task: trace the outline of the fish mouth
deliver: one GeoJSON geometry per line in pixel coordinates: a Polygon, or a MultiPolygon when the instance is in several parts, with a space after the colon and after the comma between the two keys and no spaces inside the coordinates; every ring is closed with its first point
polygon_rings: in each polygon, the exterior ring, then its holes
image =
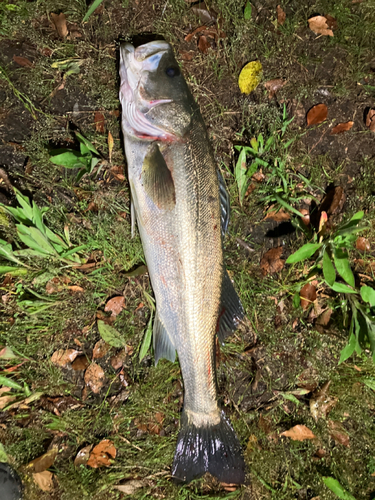
{"type": "Polygon", "coordinates": [[[175,135],[154,125],[146,118],[145,114],[152,109],[158,106],[172,102],[172,99],[166,99],[150,100],[146,98],[144,89],[142,85],[142,73],[156,71],[163,55],[170,50],[170,45],[164,41],[155,41],[140,46],[136,48],[129,43],[125,43],[120,46],[120,70],[119,70],[121,81],[119,96],[122,107],[122,124],[124,129],[131,135],[133,135],[140,139],[149,140],[173,141],[177,139],[175,135]]]}

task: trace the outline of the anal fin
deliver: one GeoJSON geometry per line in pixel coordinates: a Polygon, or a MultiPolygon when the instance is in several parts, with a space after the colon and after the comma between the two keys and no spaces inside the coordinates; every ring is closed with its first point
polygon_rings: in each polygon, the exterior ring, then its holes
{"type": "Polygon", "coordinates": [[[225,270],[222,284],[221,305],[219,313],[218,329],[217,333],[220,342],[223,342],[225,338],[238,328],[239,323],[245,315],[245,313],[239,297],[226,270],[225,270]]]}
{"type": "Polygon", "coordinates": [[[169,335],[162,322],[160,321],[158,313],[156,313],[153,329],[153,344],[155,360],[155,367],[161,358],[165,358],[174,363],[176,356],[176,350],[172,340],[169,335]]]}

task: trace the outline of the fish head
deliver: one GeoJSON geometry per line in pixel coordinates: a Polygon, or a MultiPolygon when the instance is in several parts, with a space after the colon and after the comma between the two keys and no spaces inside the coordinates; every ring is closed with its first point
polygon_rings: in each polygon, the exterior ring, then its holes
{"type": "Polygon", "coordinates": [[[120,45],[120,75],[121,83],[119,96],[122,107],[122,126],[124,133],[145,140],[172,142],[182,140],[191,125],[192,118],[196,109],[194,100],[181,72],[173,53],[172,47],[166,41],[154,41],[135,48],[129,43],[120,45]]]}

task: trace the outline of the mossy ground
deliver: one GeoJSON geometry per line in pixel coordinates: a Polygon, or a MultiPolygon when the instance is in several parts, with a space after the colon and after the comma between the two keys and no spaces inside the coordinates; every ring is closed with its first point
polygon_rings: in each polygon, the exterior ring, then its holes
{"type": "MultiPolygon", "coordinates": [[[[323,484],[323,477],[334,477],[358,500],[375,498],[375,460],[374,393],[362,380],[375,377],[375,368],[366,353],[338,366],[339,355],[349,336],[341,318],[338,297],[330,297],[335,310],[329,327],[318,330],[303,311],[292,308],[293,285],[302,277],[302,269],[285,267],[281,272],[264,277],[258,264],[265,249],[283,245],[287,255],[306,242],[302,233],[273,235],[274,226],[264,222],[265,210],[261,189],[255,189],[240,205],[233,170],[236,155],[232,144],[248,144],[253,135],[277,133],[284,103],[293,120],[286,137],[295,139],[287,152],[288,169],[308,178],[316,193],[323,193],[330,185],[345,187],[346,201],[339,219],[365,209],[370,228],[366,234],[372,247],[367,257],[353,251],[351,258],[364,260],[360,273],[374,256],[375,174],[374,135],[364,126],[364,112],[375,105],[375,7],[373,2],[285,0],[286,23],[277,25],[276,1],[252,2],[252,19],[244,20],[245,2],[234,0],[206,2],[218,11],[219,25],[225,36],[204,54],[197,50],[196,39],[186,42],[184,37],[202,23],[183,0],[105,1],[87,23],[81,24],[87,8],[85,0],[19,0],[0,4],[0,118],[0,168],[5,171],[11,184],[49,210],[44,218],[50,229],[62,234],[67,225],[74,245],[86,244],[85,256],[98,265],[88,274],[47,259],[32,262],[37,271],[21,277],[5,278],[1,286],[0,344],[10,346],[24,361],[15,372],[17,382],[44,394],[33,403],[0,413],[0,442],[24,481],[27,499],[113,499],[126,496],[112,487],[129,479],[142,480],[143,486],[132,493],[132,498],[200,499],[205,498],[332,500],[337,497],[323,484]],[[131,239],[128,183],[120,174],[126,172],[118,114],[118,40],[145,40],[149,34],[161,35],[173,45],[186,78],[201,107],[216,157],[231,194],[232,218],[225,246],[227,264],[247,313],[247,322],[221,349],[218,376],[220,396],[243,445],[249,472],[247,485],[231,492],[207,476],[180,488],[171,483],[170,470],[177,435],[182,393],[179,364],[162,361],[154,368],[151,354],[138,362],[139,349],[151,313],[147,295],[152,293],[147,275],[129,276],[125,274],[144,263],[140,239],[131,239]],[[106,387],[98,394],[84,392],[83,372],[59,369],[49,362],[56,349],[79,348],[91,361],[94,344],[100,339],[95,320],[109,298],[124,294],[126,306],[113,324],[134,350],[124,366],[128,387],[119,384],[119,375],[105,357],[102,363],[106,376],[106,387]],[[108,161],[97,176],[85,176],[77,186],[72,175],[49,161],[49,150],[58,147],[76,147],[73,130],[80,130],[108,161]],[[300,375],[309,372],[316,386],[331,380],[330,395],[338,400],[328,417],[314,421],[309,410],[310,394],[293,397],[300,375]],[[250,96],[241,95],[237,83],[238,73],[247,62],[258,59],[263,63],[264,81],[283,77],[288,83],[270,100],[262,84],[250,96]],[[72,464],[78,450],[89,444],[96,444],[103,439],[112,439],[118,453],[111,467],[96,469],[72,464]],[[60,450],[53,467],[54,489],[42,493],[24,466],[45,452],[51,444],[57,444],[60,450]],[[307,26],[312,14],[332,15],[338,23],[333,37],[317,37],[307,26]],[[306,110],[323,101],[330,109],[327,123],[307,129],[305,119],[306,110]],[[316,436],[315,440],[293,441],[279,434],[299,423],[307,426],[316,436]],[[83,287],[82,293],[74,293],[65,286],[49,296],[45,285],[53,278],[70,278],[69,284],[83,287]],[[51,13],[65,13],[70,33],[65,40],[59,37],[51,22],[51,13]],[[79,62],[79,73],[66,76],[52,64],[69,59],[79,62]],[[328,124],[354,120],[352,131],[330,137],[328,124]],[[348,442],[343,444],[333,438],[329,420],[340,424],[348,442]],[[40,310],[20,308],[23,300],[41,300],[51,306],[40,310]],[[100,111],[105,116],[105,132],[96,131],[93,112],[100,111]],[[19,65],[14,56],[27,57],[33,67],[19,65]],[[54,405],[59,398],[71,402],[59,412],[54,405]],[[110,164],[107,131],[115,140],[110,164]],[[188,50],[193,57],[188,61],[182,57],[188,50]],[[162,423],[155,421],[155,414],[162,415],[162,423]]],[[[1,237],[13,242],[15,233],[12,221],[0,219],[1,237]]],[[[5,182],[0,185],[0,201],[7,204],[15,201],[5,182]]],[[[8,369],[13,362],[1,361],[1,366],[8,369]]],[[[371,283],[373,272],[365,271],[371,283]]],[[[274,155],[285,155],[280,148],[274,155]]]]}

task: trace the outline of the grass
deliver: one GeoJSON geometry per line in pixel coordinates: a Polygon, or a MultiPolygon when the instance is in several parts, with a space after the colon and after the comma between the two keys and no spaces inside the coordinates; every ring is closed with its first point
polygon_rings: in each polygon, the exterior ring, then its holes
{"type": "MultiPolygon", "coordinates": [[[[5,56],[0,82],[0,91],[5,93],[4,108],[10,115],[31,109],[37,115],[21,145],[32,172],[4,165],[12,184],[42,207],[48,206],[43,222],[56,233],[63,234],[67,225],[73,246],[87,245],[81,257],[98,266],[86,273],[51,258],[34,261],[36,269],[1,283],[0,345],[8,345],[23,358],[0,361],[2,371],[27,360],[7,376],[43,395],[27,407],[0,412],[0,437],[10,461],[22,475],[29,500],[49,498],[51,494],[41,492],[24,467],[56,442],[60,451],[51,471],[57,476],[53,498],[119,499],[125,497],[111,486],[135,479],[143,481],[144,487],[134,491],[131,498],[199,499],[214,498],[309,500],[317,496],[322,500],[338,498],[323,484],[323,477],[333,477],[358,500],[366,500],[374,495],[373,415],[374,391],[362,381],[375,378],[374,366],[366,352],[338,366],[339,357],[348,337],[337,294],[325,299],[335,309],[329,326],[319,331],[307,313],[293,307],[294,288],[307,276],[303,264],[263,278],[259,264],[262,255],[273,246],[284,246],[284,258],[308,241],[300,231],[279,238],[267,236],[275,224],[264,218],[267,210],[264,199],[279,184],[279,178],[269,177],[269,184],[259,186],[239,203],[234,167],[238,157],[233,145],[247,145],[262,133],[265,139],[281,128],[283,99],[289,112],[302,102],[305,112],[314,104],[327,100],[329,111],[328,122],[311,130],[296,118],[286,131],[285,140],[295,139],[285,153],[280,142],[265,158],[272,170],[275,158],[283,159],[289,198],[294,194],[295,174],[300,172],[310,183],[301,183],[320,197],[330,184],[345,186],[347,201],[335,224],[363,209],[371,227],[363,234],[371,243],[370,255],[354,251],[350,259],[356,275],[365,275],[370,286],[374,277],[368,266],[373,260],[374,222],[372,138],[360,116],[365,106],[372,106],[374,84],[371,66],[375,43],[374,7],[371,2],[352,4],[349,0],[312,2],[308,4],[290,0],[281,5],[287,16],[284,26],[277,26],[275,8],[253,5],[251,19],[244,20],[243,5],[235,0],[208,2],[221,15],[220,28],[226,36],[204,55],[183,38],[201,23],[183,0],[144,2],[110,2],[81,25],[87,9],[85,1],[31,2],[0,6],[0,41],[5,56]],[[182,69],[200,105],[212,144],[230,193],[232,212],[229,234],[225,241],[225,259],[247,313],[247,321],[221,350],[221,363],[218,369],[219,395],[241,440],[249,469],[249,483],[231,493],[207,476],[179,488],[170,481],[170,469],[176,440],[182,399],[179,364],[161,361],[155,369],[151,352],[139,363],[138,354],[151,312],[147,299],[152,292],[147,275],[127,276],[145,261],[139,237],[131,239],[128,183],[113,176],[110,168],[125,165],[118,119],[117,41],[144,33],[155,32],[171,42],[177,52],[189,50],[195,54],[191,62],[181,62],[182,69]],[[107,376],[106,385],[100,394],[84,393],[83,372],[55,367],[49,360],[57,349],[77,348],[91,358],[95,343],[100,339],[95,320],[103,314],[107,299],[124,294],[126,305],[113,324],[133,350],[123,366],[128,386],[124,387],[109,360],[119,349],[112,348],[107,357],[97,360],[107,376]],[[108,130],[115,138],[112,163],[106,163],[99,175],[86,175],[78,182],[62,168],[49,162],[51,148],[79,148],[74,141],[76,130],[87,138],[108,162],[108,130]],[[330,395],[338,400],[328,417],[314,421],[309,408],[310,394],[294,397],[300,375],[310,370],[318,386],[331,379],[330,395]],[[247,62],[260,59],[266,80],[283,77],[288,83],[270,100],[262,84],[249,96],[240,95],[237,85],[238,73],[247,62]],[[98,443],[103,439],[112,439],[118,453],[112,467],[96,469],[72,464],[81,447],[98,443]],[[307,19],[315,13],[334,16],[339,26],[332,37],[317,37],[308,28],[307,19]],[[34,68],[16,66],[8,41],[23,40],[35,48],[34,68]],[[75,23],[80,37],[61,40],[48,22],[50,13],[64,12],[69,23],[75,23]],[[315,441],[295,442],[279,434],[297,424],[304,424],[317,436],[315,441]],[[354,118],[354,129],[340,137],[322,135],[327,125],[354,118]],[[340,422],[349,438],[349,448],[333,438],[329,421],[340,422]],[[96,132],[93,112],[99,109],[105,116],[105,133],[96,132]],[[55,413],[56,399],[66,400],[71,395],[79,404],[55,413]],[[79,73],[68,74],[61,61],[80,59],[79,73]],[[157,413],[163,414],[162,435],[150,433],[157,413]],[[62,287],[50,296],[45,286],[56,277],[62,287]],[[74,294],[69,285],[79,286],[85,291],[74,294]],[[41,54],[45,47],[53,51],[49,57],[41,54]],[[77,102],[80,113],[72,113],[77,102]],[[320,459],[317,450],[326,451],[320,459]],[[114,400],[121,393],[124,401],[114,400]],[[93,201],[98,210],[89,209],[93,201]],[[64,89],[55,91],[63,81],[64,89]]],[[[1,219],[0,238],[19,245],[12,220],[1,219]]],[[[15,199],[5,189],[4,193],[15,204],[15,199]]]]}

